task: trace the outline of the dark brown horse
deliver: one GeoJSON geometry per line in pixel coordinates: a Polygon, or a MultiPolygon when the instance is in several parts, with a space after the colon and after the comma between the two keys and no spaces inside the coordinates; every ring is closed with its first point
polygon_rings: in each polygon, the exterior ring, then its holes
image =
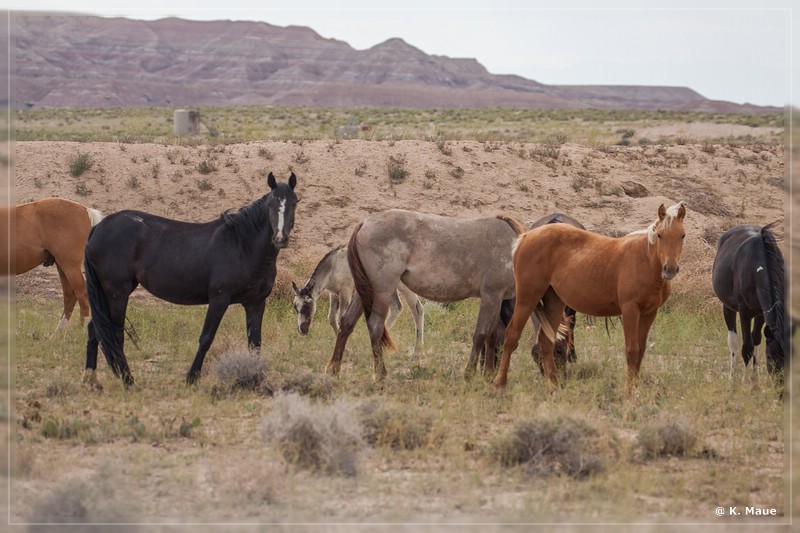
{"type": "Polygon", "coordinates": [[[86,246],[85,265],[92,320],[89,324],[85,381],[99,388],[95,374],[99,344],[112,371],[129,386],[134,382],[124,351],[124,328],[129,296],[139,284],[158,298],[181,305],[208,305],[194,361],[186,377],[187,383],[193,383],[200,377],[204,358],[213,341],[223,316],[230,305],[241,304],[245,311],[248,346],[252,349],[260,349],[263,316],[267,297],[272,290],[276,275],[276,261],[279,251],[288,246],[298,200],[294,190],[297,180],[293,172],[287,183],[277,183],[271,172],[267,181],[269,189],[267,194],[235,212],[228,212],[208,223],[191,223],[173,220],[140,211],[121,211],[110,216],[93,229],[86,246]]]}
{"type": "Polygon", "coordinates": [[[756,365],[754,348],[760,344],[762,327],[766,338],[766,361],[769,374],[778,374],[783,370],[785,361],[785,347],[788,343],[788,335],[785,318],[784,259],[772,230],[776,223],[762,227],[751,225],[739,225],[728,230],[719,238],[712,274],[712,285],[715,293],[723,304],[723,315],[728,331],[728,344],[730,355],[730,375],[732,379],[738,339],[736,324],[736,314],[740,317],[742,333],[741,355],[746,369],[752,358],[754,373],[756,365]]]}
{"type": "Polygon", "coordinates": [[[85,326],[90,314],[85,281],[81,269],[85,244],[91,228],[104,217],[99,211],[69,200],[58,198],[48,198],[11,207],[0,207],[0,275],[22,274],[40,265],[48,266],[55,264],[59,274],[63,296],[63,313],[56,329],[65,328],[77,302],[79,306],[82,322],[85,326]]]}
{"type": "Polygon", "coordinates": [[[516,243],[513,256],[516,291],[516,306],[505,336],[504,348],[498,374],[494,381],[496,386],[505,388],[511,355],[516,348],[525,322],[534,310],[541,309],[544,318],[538,340],[542,347],[542,359],[548,386],[554,391],[558,383],[553,354],[555,331],[561,320],[566,304],[582,313],[595,316],[622,316],[626,345],[626,355],[628,372],[626,390],[628,397],[638,390],[638,376],[646,345],[647,336],[659,308],[669,298],[671,281],[678,273],[685,231],[683,222],[686,212],[683,202],[666,209],[662,203],[658,210],[658,219],[645,230],[620,238],[613,238],[578,229],[566,224],[549,224],[523,234],[516,243]]]}

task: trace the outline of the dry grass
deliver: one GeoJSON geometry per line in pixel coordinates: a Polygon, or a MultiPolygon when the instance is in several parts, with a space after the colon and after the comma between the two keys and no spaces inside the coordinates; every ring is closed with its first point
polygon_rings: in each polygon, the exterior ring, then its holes
{"type": "Polygon", "coordinates": [[[363,447],[361,428],[351,402],[343,399],[328,405],[313,404],[304,397],[294,394],[286,394],[276,397],[272,409],[263,422],[261,431],[265,442],[274,447],[288,464],[315,472],[348,476],[355,476],[357,472],[357,462],[359,454],[363,447]]]}

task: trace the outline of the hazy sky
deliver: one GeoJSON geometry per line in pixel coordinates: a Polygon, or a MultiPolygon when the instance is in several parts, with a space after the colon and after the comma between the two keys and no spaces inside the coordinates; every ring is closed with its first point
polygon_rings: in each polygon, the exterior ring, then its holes
{"type": "Polygon", "coordinates": [[[172,16],[195,20],[242,20],[261,21],[278,26],[297,25],[310,27],[323,37],[341,40],[361,51],[396,36],[429,54],[476,59],[493,74],[515,74],[547,84],[661,85],[690,87],[707,98],[762,105],[798,104],[792,86],[794,58],[792,54],[793,17],[792,0],[666,0],[606,0],[599,3],[579,0],[493,0],[491,9],[487,0],[408,0],[398,1],[314,0],[222,0],[136,0],[136,7],[128,7],[125,3],[91,0],[0,0],[0,9],[65,11],[148,20],[172,16]]]}

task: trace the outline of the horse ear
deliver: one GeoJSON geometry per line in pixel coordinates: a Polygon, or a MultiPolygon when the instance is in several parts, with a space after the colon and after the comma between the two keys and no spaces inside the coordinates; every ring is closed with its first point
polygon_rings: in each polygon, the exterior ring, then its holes
{"type": "Polygon", "coordinates": [[[297,179],[293,171],[291,174],[288,182],[291,189],[294,189],[296,185],[297,181],[297,179]]]}
{"type": "Polygon", "coordinates": [[[271,189],[275,189],[277,186],[276,180],[272,172],[270,172],[268,176],[268,184],[270,188],[271,189]]]}
{"type": "Polygon", "coordinates": [[[663,221],[666,216],[666,209],[663,203],[659,206],[658,211],[658,215],[659,221],[663,221]]]}
{"type": "Polygon", "coordinates": [[[294,281],[291,282],[291,283],[293,290],[298,297],[300,295],[300,291],[296,285],[294,281]]]}
{"type": "Polygon", "coordinates": [[[678,211],[677,218],[678,220],[682,221],[684,218],[686,214],[686,210],[685,205],[681,203],[678,211]]]}

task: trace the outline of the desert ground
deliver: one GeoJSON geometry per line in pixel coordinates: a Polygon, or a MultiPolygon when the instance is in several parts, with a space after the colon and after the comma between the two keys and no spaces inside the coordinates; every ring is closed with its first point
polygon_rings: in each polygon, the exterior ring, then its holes
{"type": "MultiPolygon", "coordinates": [[[[206,221],[247,204],[268,192],[266,177],[270,171],[282,182],[295,172],[299,201],[290,246],[280,253],[275,298],[288,304],[292,280],[301,285],[327,250],[346,243],[354,226],[372,213],[396,207],[464,218],[509,213],[528,225],[546,214],[560,212],[577,218],[590,230],[616,237],[645,227],[655,220],[658,206],[686,202],[686,236],[680,274],[673,283],[673,298],[704,309],[718,309],[709,281],[716,240],[722,231],[737,224],[782,222],[778,231],[784,251],[788,254],[787,170],[787,151],[783,145],[757,140],[773,133],[770,128],[746,128],[754,142],[730,143],[706,140],[740,134],[731,125],[681,124],[645,132],[648,137],[691,137],[691,142],[628,145],[449,140],[302,140],[212,144],[180,141],[160,143],[17,141],[11,154],[16,204],[53,196],[71,199],[109,214],[124,209],[138,209],[184,221],[206,221]],[[92,166],[78,177],[70,174],[70,162],[81,154],[90,154],[92,166]]],[[[273,461],[252,466],[245,475],[215,469],[207,459],[186,468],[179,486],[199,490],[201,501],[214,501],[220,486],[243,491],[242,514],[223,513],[223,521],[264,519],[247,504],[253,498],[266,506],[290,489],[296,495],[285,500],[312,499],[316,483],[324,483],[325,494],[342,494],[340,505],[324,500],[314,511],[312,522],[406,522],[391,511],[395,495],[397,509],[412,509],[420,523],[499,521],[528,522],[524,512],[504,513],[500,508],[516,498],[527,503],[523,492],[508,491],[483,497],[450,495],[453,486],[476,484],[468,471],[476,465],[471,459],[460,463],[460,473],[448,469],[449,462],[439,456],[430,464],[416,451],[399,459],[375,458],[375,472],[366,479],[374,485],[354,489],[344,481],[298,472],[287,482],[292,487],[258,487],[258,479],[280,474],[273,461]],[[419,463],[426,463],[422,494],[408,495],[420,479],[419,463]]],[[[28,476],[15,484],[22,502],[12,506],[12,520],[20,524],[29,520],[37,501],[48,501],[48,465],[56,465],[58,455],[76,465],[68,471],[85,480],[116,479],[114,452],[138,457],[149,452],[141,443],[50,445],[52,441],[33,438],[36,459],[29,450],[21,452],[28,476]]],[[[196,453],[226,455],[239,463],[252,460],[251,449],[263,445],[257,435],[214,435],[215,423],[203,433],[213,449],[200,452],[193,441],[170,440],[153,448],[155,454],[170,454],[169,465],[189,464],[196,453]],[[218,442],[233,443],[227,452],[214,449],[218,442]]],[[[59,308],[60,290],[56,269],[40,267],[15,278],[14,287],[21,306],[59,308]]],[[[158,494],[142,513],[161,521],[215,522],[216,512],[193,501],[189,494],[158,494]]],[[[644,496],[636,500],[645,514],[629,509],[622,519],[638,522],[704,522],[690,503],[676,509],[666,500],[644,496]]],[[[59,395],[42,401],[44,384],[15,389],[13,425],[30,415],[34,402],[58,402],[59,395]]],[[[763,450],[764,463],[750,465],[776,481],[787,455],[780,437],[769,439],[763,450]]],[[[560,481],[541,506],[555,505],[545,521],[563,523],[571,508],[568,486],[560,481]]],[[[15,361],[17,376],[38,375],[37,361],[24,354],[15,361]]],[[[620,407],[628,418],[620,434],[630,436],[639,408],[620,407]]],[[[108,395],[130,401],[105,367],[103,381],[113,384],[108,395]]],[[[73,354],[69,381],[79,383],[81,369],[80,354],[73,354]]],[[[660,476],[684,467],[667,461],[647,475],[660,476]]],[[[138,288],[133,304],[158,305],[154,298],[138,288]]],[[[155,487],[170,491],[165,472],[153,472],[155,487]]],[[[501,479],[492,476],[483,482],[493,490],[504,491],[501,479]]],[[[190,362],[186,354],[172,373],[175,382],[190,362]]],[[[70,346],[81,346],[80,330],[72,323],[70,346]]],[[[277,522],[297,522],[297,515],[278,513],[277,522]]],[[[462,448],[469,451],[482,437],[470,435],[462,448]]],[[[614,522],[621,516],[598,513],[593,519],[614,522]]],[[[268,410],[257,401],[245,398],[241,405],[268,410]]],[[[178,392],[182,407],[197,402],[178,392]]],[[[92,393],[71,388],[71,399],[92,393]]],[[[782,481],[770,482],[770,494],[781,489],[782,481]]],[[[90,399],[85,412],[98,409],[97,400],[90,399]]],[[[712,341],[724,355],[724,338],[712,341]]],[[[143,474],[133,466],[124,476],[143,474]]],[[[248,414],[240,410],[232,416],[247,419],[248,414]]],[[[467,325],[463,344],[472,336],[467,325]]],[[[328,328],[319,317],[316,328],[328,328]]],[[[391,387],[380,396],[391,399],[391,387]]],[[[721,451],[727,446],[713,440],[721,451]]],[[[125,522],[129,515],[114,515],[125,522]]],[[[99,480],[96,492],[105,490],[99,480]]]]}

